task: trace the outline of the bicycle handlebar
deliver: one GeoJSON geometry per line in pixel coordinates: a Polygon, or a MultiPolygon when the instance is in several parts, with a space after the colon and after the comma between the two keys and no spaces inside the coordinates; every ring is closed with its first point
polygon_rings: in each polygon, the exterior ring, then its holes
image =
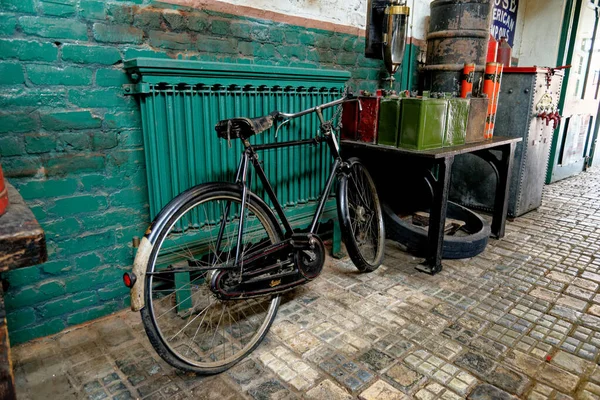
{"type": "Polygon", "coordinates": [[[309,109],[304,110],[297,113],[286,113],[278,112],[275,117],[276,120],[291,119],[297,118],[311,113],[320,110],[338,105],[347,102],[353,101],[357,101],[359,105],[359,109],[363,110],[362,109],[360,101],[358,97],[350,94],[343,97],[339,99],[313,107],[309,109]]]}

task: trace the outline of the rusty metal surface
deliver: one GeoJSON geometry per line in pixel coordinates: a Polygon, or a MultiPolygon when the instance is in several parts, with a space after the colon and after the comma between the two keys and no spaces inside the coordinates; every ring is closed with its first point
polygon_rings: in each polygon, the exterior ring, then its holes
{"type": "MultiPolygon", "coordinates": [[[[554,75],[550,88],[546,88],[546,75],[543,71],[536,73],[506,73],[503,78],[496,117],[495,134],[507,137],[518,137],[524,140],[516,146],[508,206],[508,216],[517,217],[537,208],[541,205],[543,189],[554,125],[547,126],[545,121],[537,116],[536,106],[546,93],[552,93],[553,102],[555,106],[559,98],[562,82],[561,74],[554,75]]],[[[467,155],[456,158],[453,174],[453,187],[450,195],[452,200],[469,207],[490,211],[494,205],[494,189],[496,182],[496,175],[486,162],[467,155]]]]}
{"type": "Polygon", "coordinates": [[[426,66],[427,76],[426,88],[434,92],[460,92],[460,77],[462,69],[465,63],[473,63],[477,64],[475,77],[478,81],[486,61],[492,7],[491,0],[435,0],[430,5],[431,12],[427,42],[426,66]]]}
{"type": "Polygon", "coordinates": [[[6,271],[22,267],[40,264],[47,260],[47,253],[44,232],[35,218],[33,214],[22,198],[13,186],[6,182],[8,189],[9,199],[10,203],[4,215],[0,216],[0,272],[6,271]]]}
{"type": "Polygon", "coordinates": [[[379,117],[379,110],[381,97],[360,96],[360,100],[362,108],[359,119],[357,135],[356,140],[367,143],[375,143],[377,136],[379,117]]]}
{"type": "Polygon", "coordinates": [[[484,140],[484,133],[489,99],[485,98],[470,98],[470,106],[467,127],[465,142],[470,143],[480,142],[484,140]]]}

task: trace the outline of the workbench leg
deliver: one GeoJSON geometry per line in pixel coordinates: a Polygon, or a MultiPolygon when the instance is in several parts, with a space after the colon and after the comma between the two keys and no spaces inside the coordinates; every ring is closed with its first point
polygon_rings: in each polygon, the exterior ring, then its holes
{"type": "Polygon", "coordinates": [[[431,206],[428,233],[427,255],[424,263],[417,267],[418,270],[429,273],[433,275],[442,270],[442,255],[445,223],[452,166],[454,160],[454,156],[449,156],[437,164],[439,168],[437,181],[435,185],[434,192],[433,201],[431,206]]]}
{"type": "Polygon", "coordinates": [[[493,218],[491,226],[491,232],[493,236],[499,239],[505,236],[505,226],[508,210],[508,206],[510,186],[510,182],[513,165],[513,156],[516,143],[513,142],[505,145],[500,148],[501,152],[501,159],[496,164],[498,175],[495,197],[493,218]]]}

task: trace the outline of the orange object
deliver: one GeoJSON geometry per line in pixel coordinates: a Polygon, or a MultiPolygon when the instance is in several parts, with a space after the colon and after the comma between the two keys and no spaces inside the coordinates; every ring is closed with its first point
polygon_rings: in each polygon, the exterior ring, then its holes
{"type": "Polygon", "coordinates": [[[8,189],[5,183],[1,166],[0,164],[0,215],[4,214],[5,211],[8,206],[8,189]]]}
{"type": "Polygon", "coordinates": [[[503,65],[499,63],[493,62],[486,64],[484,79],[483,92],[489,98],[487,118],[484,138],[489,139],[493,137],[495,117],[498,103],[498,99],[500,88],[501,77],[503,65]]]}
{"type": "Polygon", "coordinates": [[[497,61],[507,67],[511,67],[511,54],[512,50],[510,46],[507,41],[507,37],[501,37],[499,44],[497,56],[497,61]]]}
{"type": "Polygon", "coordinates": [[[463,73],[461,81],[461,98],[467,98],[469,94],[472,94],[473,83],[474,79],[475,63],[464,63],[463,73]]]}
{"type": "Polygon", "coordinates": [[[492,35],[489,35],[488,50],[486,60],[486,62],[496,62],[497,60],[498,43],[492,35]]]}

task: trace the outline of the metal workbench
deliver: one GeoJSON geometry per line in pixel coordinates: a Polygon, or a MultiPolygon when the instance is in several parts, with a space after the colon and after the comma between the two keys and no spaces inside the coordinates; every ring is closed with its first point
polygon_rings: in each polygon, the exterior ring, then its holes
{"type": "Polygon", "coordinates": [[[442,250],[451,172],[454,157],[461,154],[470,153],[476,155],[490,164],[498,177],[497,181],[491,230],[493,237],[500,238],[504,237],[508,203],[508,197],[515,145],[523,139],[519,138],[495,137],[486,141],[451,147],[420,151],[346,140],[341,140],[341,146],[344,156],[375,152],[390,154],[394,157],[409,157],[428,162],[432,166],[438,166],[437,180],[432,178],[431,186],[433,190],[433,201],[431,206],[428,236],[428,248],[425,261],[417,269],[423,272],[434,274],[442,270],[442,250]]]}

